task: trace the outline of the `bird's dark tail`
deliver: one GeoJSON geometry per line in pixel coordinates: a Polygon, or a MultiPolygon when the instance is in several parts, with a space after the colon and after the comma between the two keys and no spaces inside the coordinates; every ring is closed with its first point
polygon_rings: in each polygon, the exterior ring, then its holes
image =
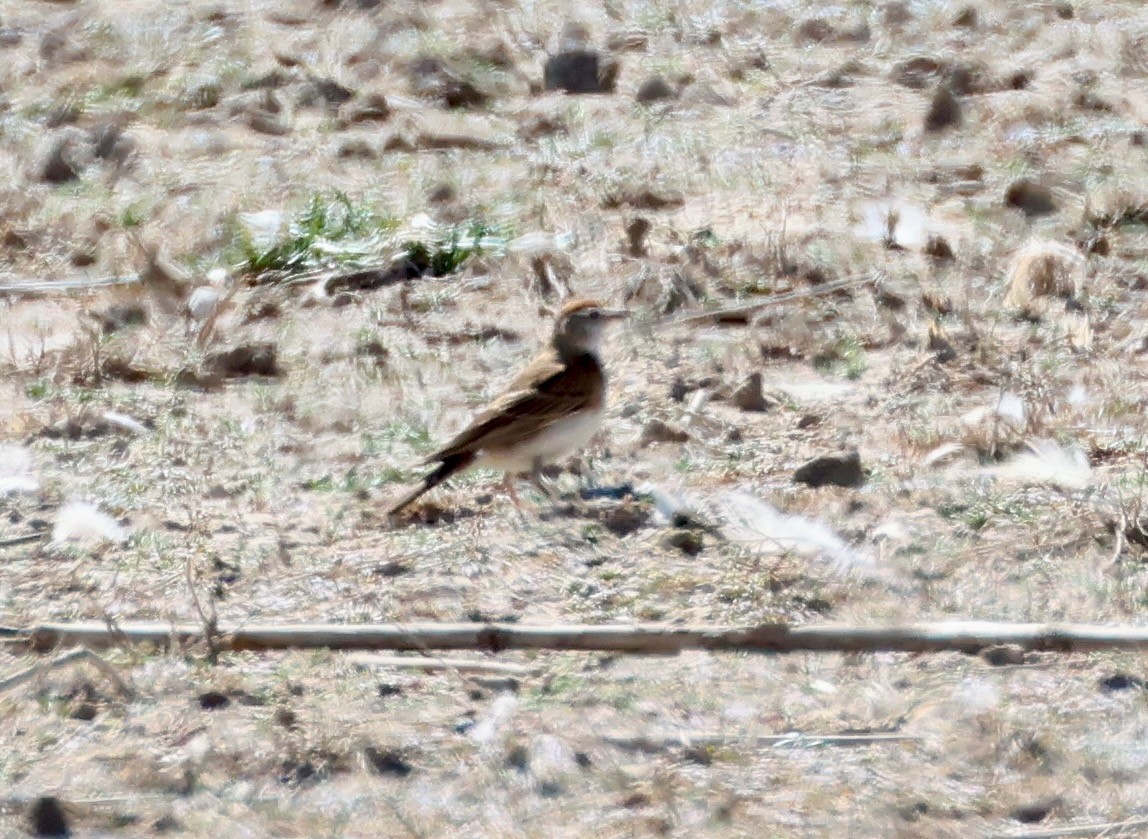
{"type": "Polygon", "coordinates": [[[424,494],[452,476],[466,468],[474,461],[475,455],[469,451],[447,457],[429,474],[418,484],[388,508],[386,515],[391,518],[408,506],[424,494]]]}

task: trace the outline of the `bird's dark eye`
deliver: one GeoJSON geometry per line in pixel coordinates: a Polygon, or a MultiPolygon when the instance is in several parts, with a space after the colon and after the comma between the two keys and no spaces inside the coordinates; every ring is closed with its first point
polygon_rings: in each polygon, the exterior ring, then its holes
{"type": "Polygon", "coordinates": [[[600,318],[600,311],[596,309],[591,309],[588,313],[588,318],[596,320],[600,318]]]}

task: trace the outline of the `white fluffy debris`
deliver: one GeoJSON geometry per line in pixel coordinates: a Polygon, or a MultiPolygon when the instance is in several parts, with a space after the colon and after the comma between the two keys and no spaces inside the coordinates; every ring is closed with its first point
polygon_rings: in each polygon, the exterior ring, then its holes
{"type": "Polygon", "coordinates": [[[6,445],[0,447],[0,498],[9,495],[24,493],[36,493],[40,487],[39,482],[35,475],[31,454],[23,447],[6,445]]]}
{"type": "Polygon", "coordinates": [[[52,532],[52,543],[56,545],[71,544],[84,547],[92,547],[107,543],[117,544],[126,541],[129,532],[107,514],[99,510],[95,505],[85,502],[74,501],[67,504],[59,510],[52,532]]]}
{"type": "Polygon", "coordinates": [[[278,210],[266,210],[258,212],[239,213],[237,219],[253,247],[262,250],[268,249],[277,242],[287,227],[287,219],[285,214],[278,210]]]}
{"type": "Polygon", "coordinates": [[[866,203],[861,209],[862,221],[857,231],[861,237],[908,249],[920,249],[927,243],[930,231],[930,218],[921,208],[903,201],[866,203]]]}
{"type": "Polygon", "coordinates": [[[926,454],[922,459],[922,465],[928,468],[936,467],[944,464],[950,462],[963,452],[965,448],[961,443],[950,442],[939,445],[926,454]]]}
{"type": "Polygon", "coordinates": [[[1091,468],[1086,454],[1076,445],[1062,446],[1054,440],[1035,439],[1026,441],[1027,451],[1020,454],[990,472],[995,478],[1024,484],[1053,486],[1068,490],[1086,488],[1091,480],[1091,468]]]}
{"type": "Polygon", "coordinates": [[[561,789],[567,777],[577,770],[577,762],[573,750],[557,737],[547,734],[542,734],[535,737],[531,744],[529,756],[529,765],[532,773],[539,784],[545,789],[556,791],[561,789]]]}
{"type": "Polygon", "coordinates": [[[1005,392],[1000,395],[995,405],[978,407],[968,412],[961,417],[961,422],[967,426],[976,426],[988,421],[1002,421],[1017,430],[1023,430],[1027,421],[1027,412],[1023,400],[1013,392],[1005,392]]]}
{"type": "Polygon", "coordinates": [[[139,435],[146,435],[150,433],[148,428],[132,417],[128,415],[116,412],[108,411],[103,414],[103,419],[110,425],[120,430],[139,435]]]}
{"type": "Polygon", "coordinates": [[[795,552],[808,556],[820,556],[830,560],[839,572],[872,564],[872,558],[855,551],[827,526],[813,519],[782,513],[770,505],[745,492],[732,491],[723,493],[716,498],[715,510],[725,522],[722,532],[729,540],[765,553],[778,552],[795,552]]]}
{"type": "Polygon", "coordinates": [[[192,291],[187,302],[187,310],[190,317],[197,322],[202,322],[213,316],[218,309],[223,296],[219,289],[209,286],[199,286],[192,291]]]}
{"type": "Polygon", "coordinates": [[[484,746],[492,745],[499,741],[505,733],[505,729],[518,707],[518,699],[513,693],[505,692],[500,694],[494,699],[484,715],[470,730],[469,735],[472,740],[484,746]]]}
{"type": "Polygon", "coordinates": [[[575,234],[568,232],[555,234],[543,231],[533,231],[519,236],[507,242],[506,247],[507,252],[512,254],[539,255],[553,252],[570,250],[576,242],[575,234]]]}

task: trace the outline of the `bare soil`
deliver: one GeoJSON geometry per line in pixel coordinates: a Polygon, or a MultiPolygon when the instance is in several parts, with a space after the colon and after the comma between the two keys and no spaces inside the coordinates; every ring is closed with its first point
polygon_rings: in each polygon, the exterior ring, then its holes
{"type": "MultiPolygon", "coordinates": [[[[1145,619],[1145,296],[1148,285],[1148,23],[1138,2],[656,3],[634,0],[577,5],[543,1],[207,3],[83,0],[0,5],[0,541],[43,531],[44,539],[0,547],[0,624],[71,620],[612,623],[887,622],[959,618],[1138,623],[1145,619]],[[523,518],[485,471],[448,482],[395,528],[379,512],[419,471],[418,460],[461,425],[548,336],[551,312],[565,294],[594,295],[635,312],[604,349],[611,380],[608,424],[590,448],[555,471],[556,503],[522,484],[523,518]],[[268,210],[296,220],[316,201],[415,231],[423,221],[493,231],[491,245],[457,264],[365,284],[351,269],[394,264],[390,238],[322,240],[317,264],[269,272],[256,266],[243,227],[268,210]],[[857,450],[862,476],[816,488],[794,478],[806,462],[857,450]],[[232,292],[210,324],[189,315],[190,291],[222,267],[232,292]],[[1034,241],[1061,245],[1036,278],[1013,259],[1034,241]],[[565,78],[547,58],[576,47],[563,71],[596,94],[544,89],[565,78]],[[668,520],[656,500],[692,509],[707,528],[668,520]],[[760,302],[759,318],[686,319],[760,302]],[[78,500],[111,515],[103,525],[62,507],[78,500]],[[77,290],[74,285],[139,274],[143,281],[77,290]],[[162,259],[149,267],[137,239],[162,259]]],[[[49,835],[52,795],[75,836],[978,836],[1148,817],[1148,668],[1134,655],[685,655],[674,658],[505,654],[497,660],[535,668],[521,677],[375,667],[338,653],[239,655],[118,649],[105,655],[137,692],[126,699],[100,671],[79,663],[0,694],[0,829],[49,835]],[[859,746],[769,744],[757,738],[786,732],[902,734],[859,746]],[[611,736],[718,734],[726,740],[633,750],[611,736]]],[[[37,657],[0,648],[0,673],[18,672],[37,657]]]]}

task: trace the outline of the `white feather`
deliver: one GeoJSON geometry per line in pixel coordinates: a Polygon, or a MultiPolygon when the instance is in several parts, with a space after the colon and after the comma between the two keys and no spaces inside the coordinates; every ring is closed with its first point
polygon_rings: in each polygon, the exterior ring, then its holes
{"type": "Polygon", "coordinates": [[[92,546],[104,543],[121,543],[127,539],[129,533],[111,517],[90,503],[74,501],[67,504],[58,511],[56,520],[52,533],[52,544],[76,544],[84,546],[92,546]]]}
{"type": "Polygon", "coordinates": [[[0,446],[0,498],[9,495],[21,493],[33,493],[39,490],[40,486],[35,474],[32,458],[30,454],[26,449],[16,446],[0,446]]]}

